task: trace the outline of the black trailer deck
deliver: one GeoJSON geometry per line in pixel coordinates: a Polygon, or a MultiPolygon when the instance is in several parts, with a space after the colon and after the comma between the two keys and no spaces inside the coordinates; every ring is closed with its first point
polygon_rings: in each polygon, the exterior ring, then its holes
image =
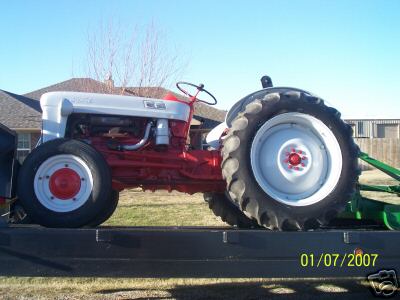
{"type": "Polygon", "coordinates": [[[392,231],[360,230],[323,230],[308,232],[274,232],[263,230],[243,230],[219,227],[212,228],[198,227],[101,227],[94,229],[53,229],[31,226],[13,226],[0,229],[0,276],[71,276],[134,277],[261,277],[271,278],[300,277],[362,277],[382,269],[391,269],[400,270],[400,232],[392,231]]]}

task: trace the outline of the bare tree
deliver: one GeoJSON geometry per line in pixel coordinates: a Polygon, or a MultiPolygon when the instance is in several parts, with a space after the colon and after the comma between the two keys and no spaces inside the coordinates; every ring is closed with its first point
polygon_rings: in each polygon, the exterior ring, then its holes
{"type": "Polygon", "coordinates": [[[87,41],[86,77],[105,83],[100,85],[95,82],[85,82],[85,89],[89,91],[97,90],[95,91],[106,93],[131,94],[149,97],[155,97],[159,96],[161,89],[169,86],[183,69],[184,65],[179,58],[176,51],[172,51],[166,42],[165,37],[159,29],[152,23],[149,24],[142,30],[137,26],[130,30],[125,30],[111,21],[105,24],[101,22],[96,30],[89,31],[87,41]]]}

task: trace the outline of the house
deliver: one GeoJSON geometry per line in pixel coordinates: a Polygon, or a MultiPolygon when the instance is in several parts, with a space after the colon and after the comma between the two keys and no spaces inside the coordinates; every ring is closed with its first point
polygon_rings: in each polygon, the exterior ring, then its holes
{"type": "Polygon", "coordinates": [[[383,138],[400,139],[400,119],[346,119],[345,121],[353,127],[353,136],[356,138],[383,138]]]}
{"type": "Polygon", "coordinates": [[[21,162],[27,156],[30,151],[36,144],[40,136],[41,126],[41,111],[39,102],[30,98],[12,93],[4,90],[0,90],[0,122],[11,129],[17,132],[18,136],[17,155],[21,162]]]}
{"type": "MultiPolygon", "coordinates": [[[[104,82],[97,81],[89,78],[74,78],[21,95],[19,95],[6,91],[0,90],[0,122],[18,133],[18,145],[17,152],[18,158],[22,161],[26,156],[35,146],[40,136],[41,124],[41,110],[39,102],[41,96],[46,92],[63,91],[102,93],[118,94],[122,95],[133,96],[131,95],[158,98],[162,98],[168,93],[172,93],[178,98],[184,101],[188,101],[187,97],[172,92],[164,88],[144,87],[145,88],[129,87],[123,88],[114,86],[112,79],[109,79],[104,82]]],[[[207,105],[202,103],[195,103],[194,117],[191,126],[190,137],[191,143],[196,148],[200,148],[203,146],[204,136],[214,127],[224,120],[226,112],[207,105]]]]}

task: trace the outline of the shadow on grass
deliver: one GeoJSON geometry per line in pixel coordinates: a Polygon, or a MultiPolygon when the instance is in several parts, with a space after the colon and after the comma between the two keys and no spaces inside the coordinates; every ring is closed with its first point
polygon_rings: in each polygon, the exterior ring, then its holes
{"type": "Polygon", "coordinates": [[[374,298],[366,285],[359,280],[322,280],[302,280],[263,280],[251,282],[244,282],[205,284],[197,284],[179,285],[163,289],[168,295],[164,295],[152,296],[152,290],[156,295],[159,290],[149,288],[148,290],[142,288],[138,289],[132,288],[100,290],[96,293],[104,295],[110,295],[123,292],[125,295],[124,300],[133,299],[137,300],[142,299],[177,299],[181,300],[186,299],[194,300],[199,299],[228,299],[232,300],[247,299],[283,299],[287,300],[302,299],[321,299],[325,300],[336,299],[365,299],[374,298]],[[135,297],[133,294],[146,291],[146,297],[139,296],[135,297]],[[128,296],[132,293],[132,297],[128,296]]]}

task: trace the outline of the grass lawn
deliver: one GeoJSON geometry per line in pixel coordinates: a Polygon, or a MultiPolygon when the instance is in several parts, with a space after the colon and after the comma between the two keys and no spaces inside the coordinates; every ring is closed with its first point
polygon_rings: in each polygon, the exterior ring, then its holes
{"type": "MultiPolygon", "coordinates": [[[[251,279],[146,279],[92,278],[56,278],[0,277],[0,299],[100,299],[237,299],[319,299],[323,296],[325,300],[349,298],[354,299],[363,299],[372,297],[366,286],[366,282],[356,281],[317,279],[313,280],[251,279]]],[[[159,192],[153,193],[131,190],[121,193],[119,205],[115,214],[104,225],[135,226],[225,226],[225,224],[212,214],[204,202],[201,193],[190,196],[174,192],[173,193],[159,192]]],[[[362,174],[361,182],[387,184],[393,182],[377,171],[369,171],[362,174]]],[[[385,201],[399,203],[400,197],[384,196],[385,201]]],[[[370,197],[377,197],[377,193],[366,193],[370,197]]]]}
{"type": "Polygon", "coordinates": [[[225,226],[227,225],[218,219],[209,209],[203,198],[202,194],[189,195],[176,192],[169,193],[164,191],[148,192],[143,192],[138,189],[133,190],[128,190],[121,193],[118,207],[114,215],[103,225],[134,226],[205,226],[225,226]]]}

